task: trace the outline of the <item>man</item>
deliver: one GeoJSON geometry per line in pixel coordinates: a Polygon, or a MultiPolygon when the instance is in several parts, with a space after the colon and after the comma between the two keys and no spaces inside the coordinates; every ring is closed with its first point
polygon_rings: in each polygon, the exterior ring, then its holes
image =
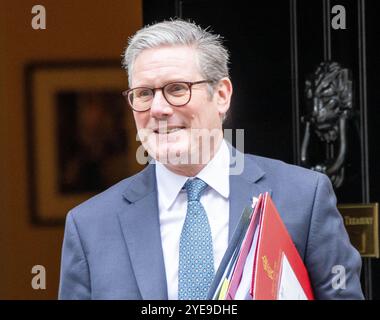
{"type": "Polygon", "coordinates": [[[232,85],[228,75],[228,54],[219,37],[191,23],[180,20],[172,20],[159,23],[142,29],[130,40],[124,56],[124,64],[128,72],[130,89],[123,93],[133,111],[135,121],[142,143],[154,161],[138,174],[122,181],[72,210],[67,217],[63,248],[59,297],[63,299],[204,299],[243,209],[260,193],[269,191],[308,270],[316,299],[362,299],[359,277],[361,265],[360,256],[350,243],[339,213],[336,208],[336,199],[328,178],[324,175],[275,160],[241,154],[223,140],[222,124],[230,105],[232,85]],[[334,284],[334,266],[343,266],[345,271],[344,284],[337,288],[334,284]],[[241,155],[243,161],[242,172],[236,175],[231,168],[233,154],[241,155]]]}

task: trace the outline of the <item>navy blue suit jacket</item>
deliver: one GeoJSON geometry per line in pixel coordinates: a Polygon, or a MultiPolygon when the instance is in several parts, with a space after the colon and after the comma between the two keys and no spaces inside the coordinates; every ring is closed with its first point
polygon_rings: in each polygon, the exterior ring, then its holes
{"type": "MultiPolygon", "coordinates": [[[[67,216],[62,254],[59,299],[167,299],[167,287],[160,232],[156,181],[154,164],[150,164],[138,174],[122,181],[73,209],[67,216]]],[[[322,174],[278,161],[246,154],[244,158],[244,171],[239,175],[230,175],[230,199],[229,240],[243,210],[250,203],[253,197],[267,191],[271,192],[272,198],[309,272],[316,299],[363,299],[360,282],[361,257],[351,245],[340,214],[336,207],[336,199],[329,179],[322,174]],[[337,290],[333,286],[335,274],[332,269],[337,265],[345,267],[345,286],[337,290]]]]}

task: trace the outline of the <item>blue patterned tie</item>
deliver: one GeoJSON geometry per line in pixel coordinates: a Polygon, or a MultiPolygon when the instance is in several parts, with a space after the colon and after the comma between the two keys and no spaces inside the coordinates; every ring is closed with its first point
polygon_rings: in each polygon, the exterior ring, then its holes
{"type": "Polygon", "coordinates": [[[211,231],[208,219],[204,208],[200,201],[201,194],[207,186],[205,182],[197,178],[186,181],[185,186],[188,198],[187,213],[180,238],[179,253],[178,295],[179,300],[199,300],[206,299],[208,290],[214,277],[214,271],[213,248],[211,231]]]}

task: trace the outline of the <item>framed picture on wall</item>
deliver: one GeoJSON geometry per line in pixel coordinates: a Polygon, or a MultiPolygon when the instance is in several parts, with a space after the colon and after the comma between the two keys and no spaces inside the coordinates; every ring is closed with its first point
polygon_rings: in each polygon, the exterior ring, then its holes
{"type": "Polygon", "coordinates": [[[68,62],[32,63],[25,68],[26,90],[26,101],[29,185],[31,221],[35,224],[50,225],[60,225],[64,223],[67,212],[78,204],[141,169],[137,163],[135,155],[138,144],[132,115],[121,93],[127,86],[127,74],[122,70],[120,61],[73,61],[68,62]]]}

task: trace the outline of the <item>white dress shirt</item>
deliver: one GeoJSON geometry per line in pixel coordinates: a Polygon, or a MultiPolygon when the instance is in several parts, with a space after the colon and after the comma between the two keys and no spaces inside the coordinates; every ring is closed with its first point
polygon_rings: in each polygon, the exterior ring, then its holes
{"type": "MultiPolygon", "coordinates": [[[[168,295],[169,300],[178,300],[178,281],[179,247],[180,237],[187,211],[187,197],[186,190],[182,189],[188,177],[179,175],[167,169],[163,164],[156,162],[156,178],[157,184],[160,228],[167,283],[168,295]]],[[[215,273],[218,268],[228,245],[229,201],[229,168],[230,158],[228,147],[224,139],[212,160],[195,176],[206,182],[208,186],[202,194],[200,201],[204,207],[207,214],[210,225],[213,241],[214,263],[215,273]]]]}

